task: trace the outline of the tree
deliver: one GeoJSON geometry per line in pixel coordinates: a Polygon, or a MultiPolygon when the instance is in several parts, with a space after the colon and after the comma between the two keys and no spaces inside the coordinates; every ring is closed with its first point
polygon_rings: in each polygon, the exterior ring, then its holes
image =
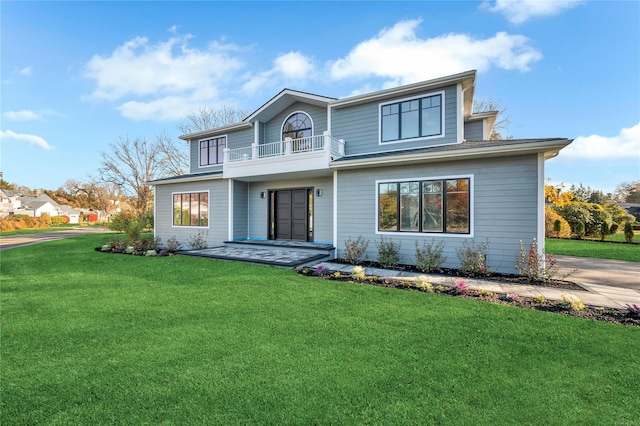
{"type": "Polygon", "coordinates": [[[223,105],[216,109],[207,107],[201,107],[196,111],[189,113],[185,118],[185,120],[177,125],[178,130],[184,134],[188,134],[200,132],[240,122],[249,114],[245,110],[239,109],[227,105],[223,105]]]}
{"type": "Polygon", "coordinates": [[[12,184],[4,180],[3,176],[3,172],[0,172],[0,189],[5,190],[14,190],[15,188],[15,184],[12,184]]]}
{"type": "Polygon", "coordinates": [[[117,185],[133,207],[136,215],[143,215],[150,209],[152,200],[152,190],[148,183],[153,180],[172,175],[183,173],[182,169],[176,174],[174,159],[169,158],[172,152],[170,140],[165,140],[161,137],[157,138],[155,142],[150,142],[143,138],[130,139],[126,137],[120,137],[117,143],[111,144],[109,152],[101,152],[102,162],[98,171],[101,182],[117,185]]]}
{"type": "Polygon", "coordinates": [[[617,202],[636,203],[640,203],[640,179],[639,181],[623,182],[617,185],[614,195],[617,202]]]}
{"type": "Polygon", "coordinates": [[[554,187],[551,185],[544,185],[544,195],[546,201],[560,207],[572,201],[575,197],[572,192],[563,192],[562,190],[563,184],[558,188],[554,187]]]}
{"type": "Polygon", "coordinates": [[[508,134],[511,124],[511,120],[507,113],[505,108],[500,105],[500,102],[490,99],[486,101],[480,100],[474,100],[473,109],[473,113],[494,112],[498,112],[497,117],[495,122],[489,139],[494,140],[513,139],[512,135],[508,134]]]}

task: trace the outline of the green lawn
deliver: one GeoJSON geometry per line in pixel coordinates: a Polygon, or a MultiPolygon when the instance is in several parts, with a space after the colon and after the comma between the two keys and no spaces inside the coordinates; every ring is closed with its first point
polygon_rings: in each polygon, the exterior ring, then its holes
{"type": "Polygon", "coordinates": [[[631,424],[638,421],[640,370],[640,328],[600,322],[446,296],[316,279],[295,274],[289,270],[179,256],[156,258],[104,254],[93,251],[107,236],[91,235],[3,251],[1,255],[2,394],[0,409],[3,424],[470,424],[631,424]]]}
{"type": "Polygon", "coordinates": [[[23,235],[28,234],[45,233],[50,232],[63,231],[75,228],[81,227],[81,224],[67,224],[63,225],[55,226],[47,228],[38,228],[24,229],[9,231],[0,232],[0,236],[23,235]]]}
{"type": "Polygon", "coordinates": [[[640,262],[640,244],[620,244],[589,240],[575,240],[548,238],[545,241],[545,249],[546,253],[554,255],[564,255],[584,257],[621,260],[628,261],[640,262]]]}

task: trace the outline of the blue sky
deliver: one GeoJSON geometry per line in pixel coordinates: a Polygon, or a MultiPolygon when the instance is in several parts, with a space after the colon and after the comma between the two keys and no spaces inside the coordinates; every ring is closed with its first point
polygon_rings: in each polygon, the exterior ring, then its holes
{"type": "Polygon", "coordinates": [[[189,112],[203,106],[215,107],[222,104],[253,111],[285,87],[332,97],[343,97],[477,68],[476,99],[498,101],[506,108],[512,124],[509,133],[515,138],[560,137],[575,138],[575,142],[546,164],[546,177],[554,183],[580,183],[611,193],[621,181],[640,180],[640,1],[565,1],[495,0],[482,2],[29,2],[6,1],[0,2],[1,25],[1,169],[6,180],[34,188],[56,189],[69,179],[83,179],[95,174],[100,164],[99,153],[122,137],[151,139],[163,132],[177,139],[177,123],[189,112]]]}

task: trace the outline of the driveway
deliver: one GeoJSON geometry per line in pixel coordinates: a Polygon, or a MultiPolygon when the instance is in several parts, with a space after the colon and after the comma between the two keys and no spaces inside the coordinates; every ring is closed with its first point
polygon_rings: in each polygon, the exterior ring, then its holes
{"type": "Polygon", "coordinates": [[[640,291],[640,262],[634,262],[614,260],[579,257],[556,255],[552,257],[557,260],[561,273],[567,273],[576,269],[578,270],[565,279],[580,283],[593,284],[631,289],[640,291]]]}
{"type": "Polygon", "coordinates": [[[104,227],[85,227],[69,228],[69,230],[30,234],[7,236],[0,236],[0,250],[4,250],[42,242],[74,237],[79,235],[110,232],[108,228],[104,227]]]}

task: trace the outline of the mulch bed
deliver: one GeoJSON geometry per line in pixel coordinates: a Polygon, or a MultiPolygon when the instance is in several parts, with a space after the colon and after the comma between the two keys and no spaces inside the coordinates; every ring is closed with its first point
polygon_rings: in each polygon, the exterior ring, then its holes
{"type": "MultiPolygon", "coordinates": [[[[530,297],[516,296],[471,289],[460,290],[459,288],[446,286],[434,286],[430,289],[417,287],[412,281],[388,279],[368,276],[361,280],[356,280],[348,275],[335,276],[328,271],[321,275],[317,275],[313,269],[303,268],[297,271],[305,275],[315,276],[322,279],[336,280],[413,291],[431,292],[456,297],[478,300],[523,308],[600,321],[635,326],[640,326],[640,313],[632,309],[621,310],[587,305],[582,309],[574,309],[561,301],[542,300],[530,297]]],[[[536,285],[561,289],[585,291],[582,287],[572,282],[563,280],[539,281],[534,281],[522,276],[498,274],[493,274],[485,276],[468,277],[491,281],[513,284],[536,285]]],[[[443,275],[454,276],[461,276],[458,270],[449,269],[441,271],[443,275]]],[[[409,265],[399,265],[398,269],[421,273],[409,265]]],[[[375,262],[365,262],[359,266],[368,267],[381,267],[375,262]]],[[[334,260],[334,262],[347,263],[343,261],[334,260]]]]}

